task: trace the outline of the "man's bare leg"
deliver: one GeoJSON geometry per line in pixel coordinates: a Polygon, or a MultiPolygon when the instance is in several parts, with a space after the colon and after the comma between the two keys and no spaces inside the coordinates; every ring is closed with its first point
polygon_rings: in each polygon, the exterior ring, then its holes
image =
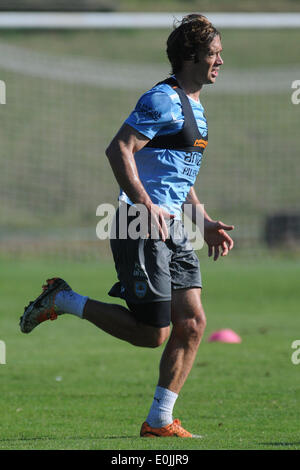
{"type": "Polygon", "coordinates": [[[197,288],[188,289],[173,291],[172,296],[172,318],[173,328],[168,342],[163,353],[160,364],[160,372],[158,385],[168,389],[178,394],[186,380],[193,365],[206,325],[206,320],[204,311],[201,302],[201,289],[197,288]]]}
{"type": "Polygon", "coordinates": [[[204,332],[206,323],[205,316],[200,300],[201,289],[197,288],[173,291],[172,295],[172,315],[173,329],[160,361],[159,380],[155,392],[153,401],[145,423],[143,424],[141,434],[151,436],[151,434],[161,435],[167,433],[167,435],[176,435],[182,437],[193,437],[187,431],[173,421],[173,409],[179,393],[188,376],[194,362],[198,348],[204,332]]]}
{"type": "Polygon", "coordinates": [[[89,321],[99,328],[113,336],[128,342],[136,346],[147,347],[156,347],[160,345],[169,337],[170,327],[161,328],[157,328],[137,322],[136,320],[129,310],[121,305],[105,303],[94,300],[88,299],[84,308],[83,314],[83,318],[89,321]]]}

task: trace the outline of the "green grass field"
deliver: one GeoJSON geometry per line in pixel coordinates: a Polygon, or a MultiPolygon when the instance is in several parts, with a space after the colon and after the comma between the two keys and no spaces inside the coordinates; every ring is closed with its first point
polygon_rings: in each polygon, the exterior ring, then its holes
{"type": "Polygon", "coordinates": [[[165,0],[164,2],[160,2],[151,0],[144,0],[141,2],[138,0],[119,0],[116,5],[120,10],[125,11],[170,11],[213,12],[225,11],[229,12],[246,11],[252,12],[263,11],[300,11],[299,0],[265,0],[263,3],[258,0],[248,0],[244,1],[234,0],[216,0],[212,2],[208,0],[202,0],[200,3],[199,0],[165,0]]]}
{"type": "MultiPolygon", "coordinates": [[[[24,306],[38,295],[45,279],[57,275],[65,278],[76,291],[109,302],[107,292],[116,279],[112,261],[70,261],[67,255],[82,227],[90,229],[88,240],[99,260],[106,249],[95,247],[96,207],[103,202],[115,203],[118,191],[104,153],[107,144],[131,110],[142,90],[90,85],[35,75],[40,65],[40,54],[58,59],[78,59],[105,66],[132,66],[144,70],[145,81],[150,67],[161,67],[165,62],[165,42],[168,31],[114,31],[71,31],[65,32],[1,31],[1,44],[31,51],[32,74],[26,72],[27,59],[5,52],[23,71],[19,72],[3,65],[0,69],[0,79],[7,83],[7,105],[1,108],[0,192],[1,196],[0,221],[1,262],[0,279],[0,339],[6,343],[7,363],[0,365],[1,399],[0,449],[109,449],[113,450],[256,449],[300,449],[299,416],[299,366],[292,363],[292,341],[300,339],[299,294],[300,263],[292,254],[265,258],[262,246],[265,216],[278,210],[299,210],[299,184],[299,107],[291,105],[291,84],[274,92],[268,90],[268,81],[272,85],[272,71],[278,69],[293,80],[299,79],[299,30],[224,30],[222,37],[224,49],[224,73],[260,73],[256,85],[266,84],[264,93],[237,92],[234,88],[224,93],[202,95],[209,123],[210,141],[197,183],[198,194],[211,216],[235,225],[236,252],[216,263],[207,259],[204,249],[200,256],[204,283],[203,300],[208,320],[207,330],[192,371],[176,403],[175,414],[191,432],[203,435],[201,440],[139,439],[140,427],[148,412],[158,376],[158,365],[163,349],[139,349],[106,335],[89,323],[68,315],[42,325],[29,335],[22,335],[18,325],[24,306]],[[242,344],[208,343],[209,335],[218,328],[231,328],[242,336],[242,344]],[[51,261],[33,255],[49,243],[53,243],[53,257],[51,261]],[[250,243],[252,258],[245,256],[241,240],[250,243]],[[9,255],[6,243],[13,245],[16,238],[16,244],[9,255]]],[[[176,8],[194,9],[195,1],[176,2],[176,8]]],[[[84,258],[84,248],[75,246],[75,256],[84,258]]],[[[234,1],[221,0],[215,3],[228,8],[234,1]]],[[[133,11],[138,1],[131,0],[125,9],[133,11]]],[[[273,10],[287,2],[272,0],[273,10]]],[[[248,0],[243,9],[250,8],[257,0],[248,0]]],[[[289,0],[295,11],[299,2],[289,0]]]]}
{"type": "MultiPolygon", "coordinates": [[[[0,30],[0,38],[4,43],[23,47],[48,54],[99,59],[121,63],[155,64],[159,63],[168,65],[165,51],[166,47],[166,41],[170,31],[166,29],[147,29],[143,30],[137,29],[110,29],[106,30],[90,30],[86,31],[76,30],[49,31],[31,30],[0,30]]],[[[263,29],[225,29],[221,31],[222,37],[224,68],[250,68],[299,64],[300,52],[295,46],[299,41],[300,29],[263,29]]]]}
{"type": "MultiPolygon", "coordinates": [[[[73,6],[78,8],[79,4],[86,5],[88,10],[118,11],[124,11],[128,12],[137,11],[154,11],[159,12],[168,11],[210,11],[225,11],[229,12],[236,11],[248,11],[252,12],[261,11],[300,11],[299,0],[265,0],[263,3],[258,0],[247,0],[242,2],[239,0],[215,0],[213,3],[208,0],[202,0],[200,5],[198,0],[165,0],[162,2],[151,0],[117,0],[94,0],[87,2],[75,2],[73,6]]],[[[28,8],[32,10],[41,10],[53,9],[54,5],[59,10],[64,10],[64,5],[70,11],[67,1],[54,2],[51,0],[46,0],[42,3],[38,0],[20,0],[17,2],[13,2],[13,9],[10,5],[10,9],[15,10],[23,11],[28,8]]],[[[0,6],[0,10],[8,11],[9,7],[5,4],[0,6]]]]}
{"type": "Polygon", "coordinates": [[[204,283],[203,300],[208,320],[207,330],[192,371],[176,403],[175,414],[191,432],[203,435],[202,439],[185,440],[171,439],[139,439],[140,425],[148,413],[157,379],[157,370],[162,348],[156,349],[135,348],[102,332],[89,323],[66,314],[55,322],[44,323],[29,335],[21,334],[17,323],[26,303],[39,294],[41,285],[48,276],[58,275],[65,277],[74,289],[92,297],[109,301],[106,293],[115,280],[112,263],[77,263],[58,260],[2,261],[0,277],[1,293],[0,320],[0,339],[6,343],[6,364],[0,365],[1,385],[0,413],[1,417],[0,449],[108,449],[112,450],[141,449],[169,450],[203,449],[300,449],[299,418],[299,366],[291,364],[292,342],[299,338],[300,325],[299,308],[299,261],[279,259],[238,259],[233,255],[216,263],[207,259],[204,250],[200,255],[204,283]],[[242,336],[242,344],[209,343],[207,339],[211,332],[220,328],[231,328],[242,336]]]}

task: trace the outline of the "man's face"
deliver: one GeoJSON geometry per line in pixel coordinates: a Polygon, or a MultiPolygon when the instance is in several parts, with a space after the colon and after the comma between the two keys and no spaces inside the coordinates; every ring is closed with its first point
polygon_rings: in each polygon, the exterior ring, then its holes
{"type": "Polygon", "coordinates": [[[217,77],[219,72],[220,67],[223,63],[221,56],[222,48],[220,36],[216,36],[209,45],[209,50],[199,55],[199,62],[194,63],[194,77],[196,82],[202,85],[207,84],[211,84],[215,83],[217,77]]]}

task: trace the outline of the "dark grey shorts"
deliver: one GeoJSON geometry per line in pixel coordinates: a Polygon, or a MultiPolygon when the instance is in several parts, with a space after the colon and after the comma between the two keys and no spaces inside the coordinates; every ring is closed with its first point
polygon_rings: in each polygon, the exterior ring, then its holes
{"type": "MultiPolygon", "coordinates": [[[[110,242],[119,281],[110,290],[109,295],[125,299],[129,307],[141,305],[140,309],[133,309],[142,311],[142,305],[146,309],[152,305],[152,311],[157,310],[161,311],[162,302],[166,302],[165,307],[168,303],[168,311],[170,316],[170,303],[172,296],[172,290],[196,287],[202,287],[199,261],[189,241],[181,220],[171,220],[169,228],[169,238],[165,241],[150,238],[142,239],[112,239],[110,242]],[[156,307],[153,303],[158,303],[156,307]]],[[[162,326],[158,319],[153,319],[152,324],[162,326]]],[[[144,322],[151,324],[151,320],[144,322]]],[[[167,321],[165,312],[165,325],[167,321]]]]}

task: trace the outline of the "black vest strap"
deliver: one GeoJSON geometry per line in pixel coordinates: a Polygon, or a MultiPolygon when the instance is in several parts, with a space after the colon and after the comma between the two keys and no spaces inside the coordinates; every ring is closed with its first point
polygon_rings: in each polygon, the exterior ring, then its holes
{"type": "Polygon", "coordinates": [[[208,141],[207,137],[202,136],[197,125],[191,105],[188,98],[177,82],[175,78],[171,77],[159,83],[157,85],[164,83],[170,85],[179,96],[182,106],[184,118],[184,124],[182,129],[178,133],[174,134],[155,136],[145,147],[166,149],[198,152],[203,153],[208,141]]]}

